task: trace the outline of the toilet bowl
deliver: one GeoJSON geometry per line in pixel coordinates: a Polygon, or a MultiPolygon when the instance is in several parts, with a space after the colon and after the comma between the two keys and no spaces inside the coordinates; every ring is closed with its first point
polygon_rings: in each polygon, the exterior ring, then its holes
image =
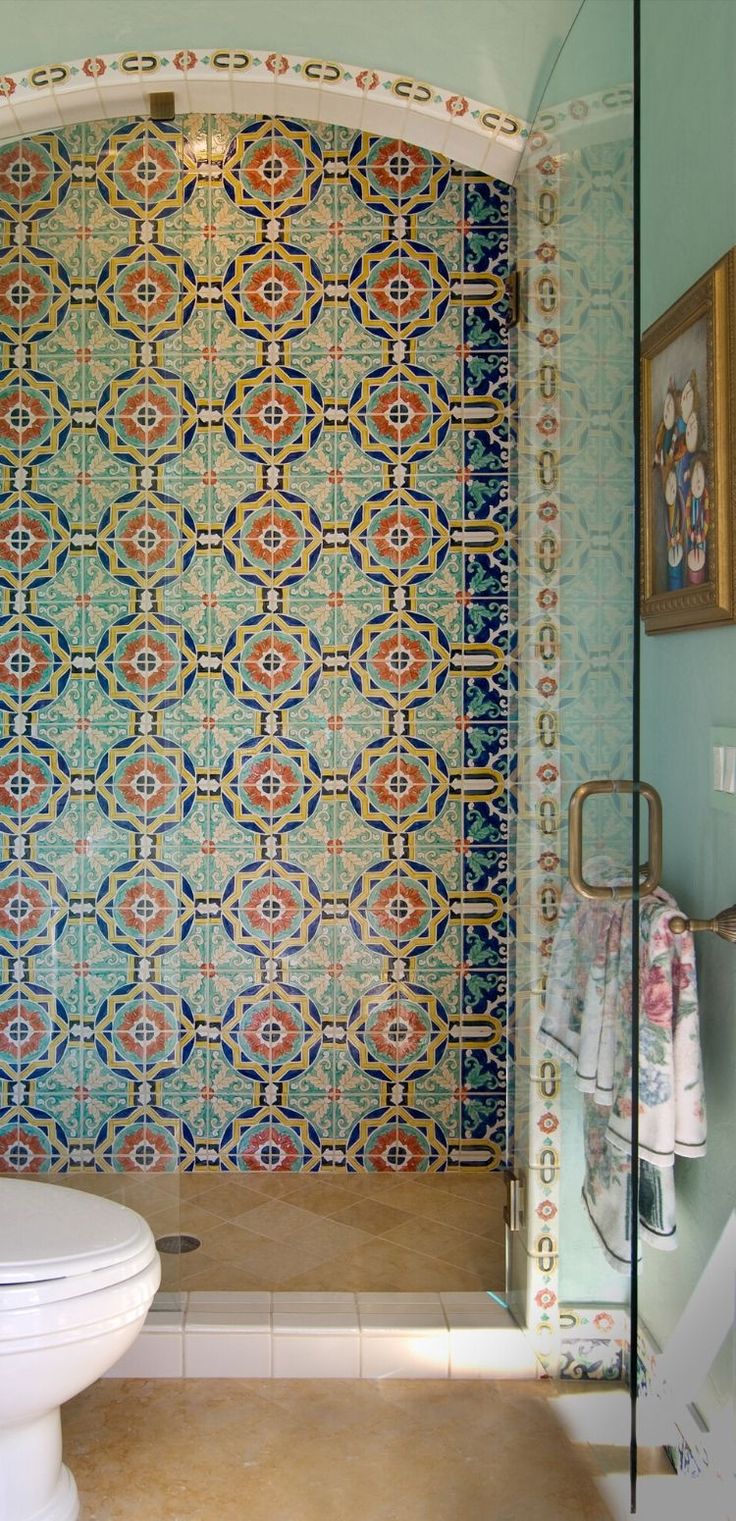
{"type": "Polygon", "coordinates": [[[76,1190],[19,1179],[0,1179],[0,1521],[77,1521],[79,1506],[75,1481],[62,1462],[60,1406],[111,1367],[137,1337],[160,1281],[160,1262],[151,1232],[144,1219],[122,1205],[76,1190]]]}

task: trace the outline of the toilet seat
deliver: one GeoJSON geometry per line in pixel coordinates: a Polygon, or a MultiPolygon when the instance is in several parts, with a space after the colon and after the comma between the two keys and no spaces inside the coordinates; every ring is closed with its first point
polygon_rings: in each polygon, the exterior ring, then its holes
{"type": "Polygon", "coordinates": [[[156,1257],[155,1243],[149,1227],[142,1218],[122,1205],[97,1196],[44,1183],[8,1179],[0,1180],[0,1316],[4,1311],[28,1309],[88,1294],[98,1289],[133,1278],[156,1257]]]}

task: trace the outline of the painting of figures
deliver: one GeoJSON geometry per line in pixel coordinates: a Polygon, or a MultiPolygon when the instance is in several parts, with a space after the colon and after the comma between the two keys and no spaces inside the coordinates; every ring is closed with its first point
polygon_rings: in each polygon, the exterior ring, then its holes
{"type": "Polygon", "coordinates": [[[648,632],[675,631],[734,619],[733,535],[734,531],[733,494],[735,474],[731,457],[734,408],[734,359],[733,308],[734,258],[733,251],[696,284],[644,336],[642,347],[642,611],[648,632]]]}

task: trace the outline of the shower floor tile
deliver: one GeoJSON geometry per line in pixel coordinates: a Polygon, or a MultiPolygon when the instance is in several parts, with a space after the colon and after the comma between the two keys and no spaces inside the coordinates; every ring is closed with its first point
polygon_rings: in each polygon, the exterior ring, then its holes
{"type": "Polygon", "coordinates": [[[214,1174],[161,1174],[151,1177],[75,1173],[59,1181],[119,1200],[145,1216],[157,1237],[181,1232],[199,1237],[201,1248],[184,1256],[163,1256],[163,1289],[355,1291],[376,1292],[503,1290],[505,1281],[504,1208],[505,1190],[502,1173],[467,1174],[460,1170],[449,1174],[390,1177],[364,1174],[247,1176],[214,1174]]]}
{"type": "Polygon", "coordinates": [[[64,1451],[79,1487],[85,1521],[140,1521],[140,1516],[155,1516],[156,1521],[273,1521],[274,1516],[309,1521],[396,1521],[490,1521],[528,1521],[529,1516],[551,1516],[556,1521],[605,1521],[609,1514],[597,1494],[591,1470],[572,1447],[553,1416],[554,1394],[547,1385],[408,1382],[294,1380],[101,1381],[64,1407],[64,1451]]]}

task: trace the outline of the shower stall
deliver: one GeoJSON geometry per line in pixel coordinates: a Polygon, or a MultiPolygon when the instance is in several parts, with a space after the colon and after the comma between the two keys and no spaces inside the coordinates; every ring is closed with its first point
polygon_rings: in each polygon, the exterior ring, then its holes
{"type": "MultiPolygon", "coordinates": [[[[188,109],[116,112],[102,59],[89,61],[107,112],[64,113],[0,145],[0,578],[4,608],[0,636],[0,956],[0,1167],[110,1194],[144,1213],[162,1244],[166,1295],[259,1293],[496,1296],[525,1330],[537,1373],[636,1383],[638,1241],[635,1210],[626,1259],[612,1265],[579,1198],[586,1160],[582,1098],[542,1031],[550,955],[569,869],[567,806],[576,787],[592,779],[638,782],[635,460],[636,238],[634,4],[585,0],[529,126],[499,112],[479,150],[472,102],[448,96],[444,117],[382,116],[370,70],[359,76],[363,115],[320,90],[277,83],[289,60],[270,55],[271,83],[237,97],[241,54],[212,54],[229,88],[196,87],[197,54],[180,53],[188,109]]],[[[639,882],[638,793],[609,790],[586,805],[585,858],[614,857],[631,883],[639,882]]],[[[651,1372],[651,1347],[642,1342],[641,1379],[651,1372]]],[[[629,1183],[639,1175],[635,1124],[629,1183]]],[[[629,1065],[639,1071],[634,1017],[629,1065]]]]}

